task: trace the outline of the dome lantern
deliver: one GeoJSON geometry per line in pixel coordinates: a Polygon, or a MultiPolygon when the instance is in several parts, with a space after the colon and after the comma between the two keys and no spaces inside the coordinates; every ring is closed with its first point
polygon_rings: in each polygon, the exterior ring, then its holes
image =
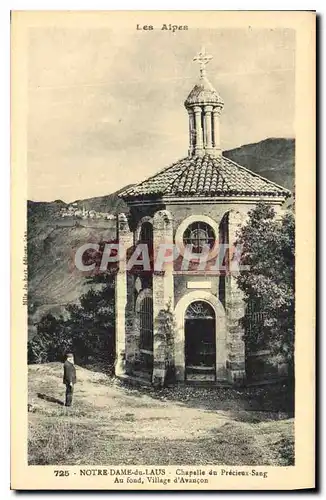
{"type": "Polygon", "coordinates": [[[199,63],[200,69],[200,77],[199,81],[192,90],[184,103],[189,115],[189,156],[202,156],[206,154],[210,154],[214,156],[220,156],[221,154],[219,123],[219,119],[224,103],[221,97],[209,81],[206,74],[206,66],[213,57],[205,52],[205,48],[203,48],[193,60],[199,63]]]}

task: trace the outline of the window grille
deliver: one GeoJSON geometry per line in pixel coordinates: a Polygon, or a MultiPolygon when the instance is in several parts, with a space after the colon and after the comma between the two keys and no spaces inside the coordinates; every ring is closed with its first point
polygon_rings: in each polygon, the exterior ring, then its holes
{"type": "Polygon", "coordinates": [[[215,315],[213,310],[211,306],[207,303],[203,301],[197,301],[192,303],[191,303],[186,310],[185,319],[196,319],[200,318],[205,319],[214,319],[215,315]]]}
{"type": "Polygon", "coordinates": [[[151,297],[145,297],[142,301],[140,305],[139,315],[140,323],[140,349],[146,350],[152,352],[153,350],[153,302],[151,297]]]}
{"type": "Polygon", "coordinates": [[[198,221],[190,224],[184,233],[183,240],[185,246],[192,245],[192,253],[202,253],[204,245],[208,245],[210,249],[214,246],[215,240],[215,236],[214,231],[211,226],[206,223],[198,221]]]}
{"type": "Polygon", "coordinates": [[[145,243],[149,246],[148,247],[149,252],[151,252],[153,247],[153,227],[151,223],[149,222],[144,222],[142,225],[140,233],[139,242],[141,243],[145,243]]]}
{"type": "Polygon", "coordinates": [[[248,303],[246,309],[245,320],[247,333],[252,336],[252,342],[255,342],[257,345],[263,342],[264,336],[264,331],[265,321],[267,317],[267,314],[264,310],[264,303],[260,300],[253,300],[248,303]]]}

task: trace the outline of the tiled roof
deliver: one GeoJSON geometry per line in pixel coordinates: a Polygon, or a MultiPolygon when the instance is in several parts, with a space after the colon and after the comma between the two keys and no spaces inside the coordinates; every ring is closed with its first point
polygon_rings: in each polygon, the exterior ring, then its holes
{"type": "Polygon", "coordinates": [[[207,197],[214,196],[259,196],[263,195],[274,196],[281,196],[286,197],[290,195],[290,191],[270,181],[222,156],[215,157],[208,155],[202,157],[196,156],[184,158],[180,160],[139,184],[128,189],[120,194],[121,198],[128,199],[143,197],[150,197],[158,195],[163,196],[203,196],[207,197]]]}
{"type": "Polygon", "coordinates": [[[223,106],[224,103],[221,97],[208,80],[207,78],[201,78],[198,84],[196,84],[188,96],[185,102],[186,107],[190,105],[201,104],[213,104],[223,106]]]}

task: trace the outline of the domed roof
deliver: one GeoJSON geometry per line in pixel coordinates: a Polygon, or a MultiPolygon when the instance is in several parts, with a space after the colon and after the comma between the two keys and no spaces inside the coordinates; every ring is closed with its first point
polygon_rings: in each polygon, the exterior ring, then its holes
{"type": "Polygon", "coordinates": [[[200,62],[200,78],[186,99],[185,105],[188,109],[197,105],[202,107],[200,117],[195,112],[195,128],[192,119],[190,123],[190,143],[189,156],[181,159],[137,185],[133,186],[118,195],[129,203],[135,202],[152,201],[158,198],[183,198],[188,199],[194,197],[212,198],[239,197],[265,197],[286,198],[291,195],[290,191],[234,162],[222,155],[218,136],[216,132],[220,127],[207,127],[204,123],[209,123],[210,112],[202,105],[212,105],[219,108],[223,108],[223,100],[206,77],[205,66],[212,57],[203,49],[194,60],[200,62]],[[213,129],[213,134],[209,135],[207,131],[213,129]]]}
{"type": "Polygon", "coordinates": [[[204,46],[199,53],[194,59],[194,61],[198,62],[200,66],[200,80],[194,87],[188,96],[184,104],[185,104],[186,108],[197,105],[210,104],[221,107],[223,107],[224,103],[221,97],[212,85],[207,78],[206,73],[206,66],[208,62],[212,59],[211,55],[207,54],[204,46]]]}
{"type": "Polygon", "coordinates": [[[186,107],[191,106],[197,105],[208,104],[217,105],[221,107],[224,105],[223,99],[221,97],[206,77],[201,77],[198,83],[194,87],[189,94],[187,98],[184,103],[186,107]]]}
{"type": "Polygon", "coordinates": [[[290,191],[255,173],[223,156],[215,157],[207,154],[202,156],[185,157],[151,177],[119,194],[121,198],[128,200],[143,198],[150,198],[158,196],[187,197],[250,196],[264,196],[287,197],[291,195],[290,191]]]}

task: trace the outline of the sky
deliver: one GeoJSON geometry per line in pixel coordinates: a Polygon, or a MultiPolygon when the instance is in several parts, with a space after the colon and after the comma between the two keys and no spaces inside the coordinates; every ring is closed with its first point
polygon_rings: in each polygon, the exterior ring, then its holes
{"type": "Polygon", "coordinates": [[[207,77],[226,102],[221,117],[221,144],[223,151],[270,137],[294,137],[295,31],[283,29],[193,29],[175,33],[158,30],[150,31],[48,27],[30,29],[28,55],[28,198],[35,201],[49,201],[60,199],[67,202],[111,193],[130,183],[137,183],[186,155],[188,148],[188,116],[183,104],[187,96],[199,78],[199,68],[193,59],[203,45],[213,58],[207,67],[207,77]]]}

